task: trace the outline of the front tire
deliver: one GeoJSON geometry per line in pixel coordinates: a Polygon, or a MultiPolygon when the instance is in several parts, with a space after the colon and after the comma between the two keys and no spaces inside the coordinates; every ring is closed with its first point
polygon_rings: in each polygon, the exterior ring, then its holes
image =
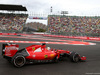
{"type": "Polygon", "coordinates": [[[12,64],[16,67],[21,67],[25,65],[26,61],[25,57],[22,55],[15,55],[12,59],[12,64]]]}
{"type": "Polygon", "coordinates": [[[72,52],[70,55],[70,59],[71,61],[76,63],[79,62],[80,58],[79,54],[75,52],[72,52]]]}

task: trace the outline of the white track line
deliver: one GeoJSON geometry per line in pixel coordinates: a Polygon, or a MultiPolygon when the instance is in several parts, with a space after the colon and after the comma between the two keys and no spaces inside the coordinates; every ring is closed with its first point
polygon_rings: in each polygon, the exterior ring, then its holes
{"type": "Polygon", "coordinates": [[[85,42],[81,43],[72,43],[60,42],[47,42],[41,41],[43,42],[37,41],[19,41],[7,40],[0,40],[0,42],[5,43],[41,43],[54,44],[62,44],[75,45],[95,45],[97,44],[89,43],[83,43],[85,42]]]}

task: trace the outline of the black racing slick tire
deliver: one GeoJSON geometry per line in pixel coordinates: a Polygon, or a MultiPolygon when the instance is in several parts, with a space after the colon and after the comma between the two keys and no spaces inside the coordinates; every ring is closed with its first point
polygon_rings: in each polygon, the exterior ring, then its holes
{"type": "Polygon", "coordinates": [[[22,55],[17,55],[19,54],[15,55],[12,59],[12,64],[16,67],[21,67],[25,65],[26,61],[25,57],[22,55]]]}
{"type": "Polygon", "coordinates": [[[79,54],[75,52],[71,52],[70,57],[70,59],[71,61],[76,63],[79,62],[80,58],[79,54]]]}

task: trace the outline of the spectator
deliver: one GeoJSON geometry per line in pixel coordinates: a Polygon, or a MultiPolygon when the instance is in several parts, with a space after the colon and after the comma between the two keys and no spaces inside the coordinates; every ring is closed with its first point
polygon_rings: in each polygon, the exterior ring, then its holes
{"type": "Polygon", "coordinates": [[[71,33],[75,33],[78,34],[76,33],[85,34],[99,34],[100,36],[100,18],[98,17],[85,17],[71,16],[49,16],[48,24],[49,28],[49,32],[62,32],[71,33]]]}
{"type": "Polygon", "coordinates": [[[0,30],[3,31],[1,30],[6,31],[22,31],[23,27],[24,26],[28,15],[22,14],[24,15],[18,14],[0,14],[0,30]]]}

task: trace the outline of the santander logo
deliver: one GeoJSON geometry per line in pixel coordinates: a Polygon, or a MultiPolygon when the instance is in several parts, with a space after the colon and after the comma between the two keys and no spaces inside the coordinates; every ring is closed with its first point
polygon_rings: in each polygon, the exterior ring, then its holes
{"type": "Polygon", "coordinates": [[[9,50],[18,50],[20,48],[13,46],[9,46],[11,47],[7,47],[4,49],[9,50]]]}

